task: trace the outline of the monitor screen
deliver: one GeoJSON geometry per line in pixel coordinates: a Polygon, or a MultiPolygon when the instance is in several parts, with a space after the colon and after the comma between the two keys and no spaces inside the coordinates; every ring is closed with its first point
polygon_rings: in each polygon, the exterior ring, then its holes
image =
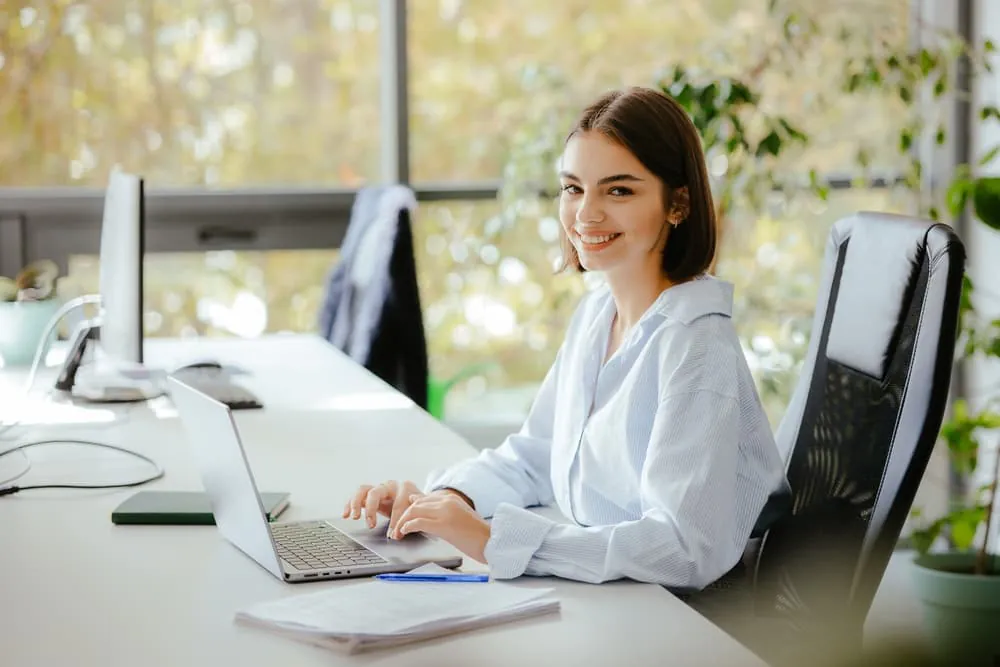
{"type": "Polygon", "coordinates": [[[143,363],[143,298],[144,210],[144,197],[143,180],[138,176],[115,169],[111,172],[105,198],[101,232],[99,289],[101,298],[101,314],[100,347],[105,357],[112,361],[131,363],[143,363]]]}

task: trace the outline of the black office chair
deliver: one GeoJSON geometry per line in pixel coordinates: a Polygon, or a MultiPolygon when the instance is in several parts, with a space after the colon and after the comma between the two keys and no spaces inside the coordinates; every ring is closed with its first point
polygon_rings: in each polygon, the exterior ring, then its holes
{"type": "Polygon", "coordinates": [[[897,215],[863,212],[837,222],[829,235],[812,337],[802,375],[776,437],[785,456],[792,493],[792,512],[768,530],[757,555],[754,586],[755,619],[771,621],[757,626],[751,647],[772,664],[811,664],[818,656],[860,648],[864,622],[935,445],[946,407],[954,357],[965,254],[963,243],[948,226],[897,215]]]}

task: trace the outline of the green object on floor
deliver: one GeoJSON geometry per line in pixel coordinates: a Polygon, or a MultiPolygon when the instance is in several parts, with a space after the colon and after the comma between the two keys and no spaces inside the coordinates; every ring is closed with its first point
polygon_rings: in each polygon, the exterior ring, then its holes
{"type": "Polygon", "coordinates": [[[444,379],[429,377],[428,386],[427,412],[439,420],[443,420],[447,394],[456,384],[491,368],[495,365],[492,361],[470,365],[462,369],[450,378],[444,379]]]}

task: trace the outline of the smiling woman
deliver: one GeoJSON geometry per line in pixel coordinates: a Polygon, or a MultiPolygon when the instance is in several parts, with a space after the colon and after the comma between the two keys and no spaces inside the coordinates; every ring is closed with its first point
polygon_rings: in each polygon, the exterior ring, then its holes
{"type": "Polygon", "coordinates": [[[755,531],[767,528],[760,520],[770,497],[787,492],[782,462],[732,323],[733,286],[706,273],[715,252],[714,222],[705,166],[694,126],[671,98],[650,89],[633,88],[607,95],[588,107],[571,131],[562,162],[561,222],[572,252],[571,265],[603,273],[606,284],[578,301],[563,341],[521,428],[477,457],[431,474],[420,492],[412,483],[393,480],[361,485],[343,513],[360,520],[362,507],[371,526],[378,511],[389,516],[389,535],[425,532],[444,539],[471,558],[488,564],[493,577],[504,579],[527,575],[551,575],[594,583],[630,578],[690,594],[742,576],[741,559],[755,531]],[[574,523],[561,526],[524,508],[554,504],[574,523]]]}

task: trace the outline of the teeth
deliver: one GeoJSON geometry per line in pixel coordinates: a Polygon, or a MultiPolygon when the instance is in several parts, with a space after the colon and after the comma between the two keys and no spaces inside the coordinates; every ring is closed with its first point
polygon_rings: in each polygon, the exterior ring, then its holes
{"type": "Polygon", "coordinates": [[[608,234],[610,235],[598,236],[593,236],[579,235],[582,241],[588,244],[598,244],[603,243],[609,241],[617,235],[615,234],[608,234]]]}

